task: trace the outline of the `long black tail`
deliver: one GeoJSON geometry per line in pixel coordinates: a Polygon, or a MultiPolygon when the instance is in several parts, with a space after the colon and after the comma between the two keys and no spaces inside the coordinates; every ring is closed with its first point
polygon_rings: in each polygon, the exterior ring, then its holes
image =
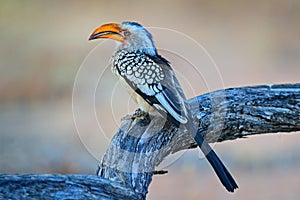
{"type": "Polygon", "coordinates": [[[212,149],[202,136],[198,130],[194,138],[200,148],[204,154],[216,173],[220,180],[224,186],[229,192],[232,192],[235,191],[233,190],[238,188],[238,186],[233,178],[222,162],[217,155],[212,149]]]}

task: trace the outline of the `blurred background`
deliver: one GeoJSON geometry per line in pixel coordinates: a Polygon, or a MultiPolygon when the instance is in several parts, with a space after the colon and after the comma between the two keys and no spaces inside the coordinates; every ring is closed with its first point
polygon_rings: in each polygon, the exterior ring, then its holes
{"type": "MultiPolygon", "coordinates": [[[[88,42],[87,40],[92,31],[101,24],[110,22],[137,21],[148,27],[161,27],[175,30],[189,36],[202,45],[211,55],[218,67],[220,75],[214,77],[206,76],[209,64],[196,67],[205,75],[198,83],[191,82],[193,89],[189,90],[188,84],[183,84],[189,97],[217,89],[250,85],[300,82],[300,0],[274,1],[195,1],[191,0],[143,1],[66,1],[1,0],[0,6],[0,173],[71,173],[92,174],[96,172],[98,162],[120,122],[120,118],[129,112],[133,112],[137,105],[129,103],[128,96],[116,83],[117,79],[110,73],[107,66],[114,44],[113,42],[102,43],[104,48],[97,49],[101,53],[93,59],[101,63],[95,67],[95,74],[102,79],[96,83],[95,108],[100,128],[90,124],[91,113],[85,112],[84,104],[80,105],[80,121],[84,122],[77,130],[73,119],[72,106],[72,95],[75,79],[82,66],[88,67],[90,62],[83,62],[88,55],[94,56],[91,52],[101,41],[88,42]],[[125,107],[120,103],[126,99],[125,107]],[[108,102],[102,104],[105,98],[108,102]]],[[[299,143],[300,137],[299,133],[273,134],[252,137],[215,145],[215,149],[234,175],[240,188],[236,193],[230,194],[225,191],[206,162],[198,159],[198,151],[185,152],[177,161],[167,168],[169,174],[162,176],[155,176],[149,190],[148,199],[299,199],[300,193],[300,147],[299,143]]],[[[155,30],[154,39],[158,37],[157,46],[167,41],[171,44],[168,48],[184,46],[185,53],[195,55],[194,51],[187,51],[182,42],[170,37],[159,38],[159,31],[155,30]]],[[[192,74],[177,66],[176,58],[162,50],[162,54],[170,59],[180,73],[182,83],[192,74]]],[[[91,89],[88,85],[81,84],[76,91],[77,101],[84,100],[91,89]]],[[[91,72],[82,79],[89,83],[91,72]]]]}

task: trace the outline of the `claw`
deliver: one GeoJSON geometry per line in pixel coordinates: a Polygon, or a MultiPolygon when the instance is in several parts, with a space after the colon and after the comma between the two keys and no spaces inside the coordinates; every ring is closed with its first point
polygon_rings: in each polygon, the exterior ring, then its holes
{"type": "Polygon", "coordinates": [[[129,114],[121,118],[121,121],[130,120],[143,120],[147,119],[148,113],[144,111],[139,108],[139,109],[136,110],[133,114],[129,114]]]}
{"type": "Polygon", "coordinates": [[[153,174],[156,175],[162,175],[168,173],[168,171],[164,170],[160,170],[156,171],[153,171],[153,174]]]}

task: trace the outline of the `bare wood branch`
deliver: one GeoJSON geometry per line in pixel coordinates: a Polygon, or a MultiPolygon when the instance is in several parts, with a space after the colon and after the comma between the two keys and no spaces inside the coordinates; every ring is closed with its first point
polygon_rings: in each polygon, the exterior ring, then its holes
{"type": "MultiPolygon", "coordinates": [[[[217,91],[199,96],[190,100],[190,102],[193,107],[195,123],[208,142],[219,142],[227,140],[231,140],[257,134],[281,132],[288,132],[300,130],[300,84],[283,84],[281,85],[273,85],[235,88],[217,91]]],[[[196,145],[193,139],[182,129],[178,129],[160,117],[156,117],[152,119],[128,121],[123,122],[117,133],[114,137],[110,145],[99,166],[99,175],[108,179],[125,183],[137,193],[142,195],[145,198],[156,166],[168,155],[184,149],[194,148],[196,145]]]]}
{"type": "MultiPolygon", "coordinates": [[[[176,128],[159,116],[151,119],[139,120],[128,120],[123,122],[111,143],[99,166],[99,176],[83,175],[0,175],[0,199],[39,199],[43,198],[56,199],[145,199],[156,167],[166,156],[181,150],[196,147],[193,139],[180,128],[176,128]]],[[[201,132],[209,142],[221,142],[227,140],[231,140],[251,135],[267,133],[300,131],[300,84],[283,84],[281,85],[273,85],[250,87],[235,88],[217,91],[199,96],[190,100],[194,113],[194,120],[201,132]]]]}
{"type": "Polygon", "coordinates": [[[48,175],[44,174],[38,175],[0,175],[0,199],[72,199],[76,199],[80,200],[85,199],[99,199],[103,200],[120,199],[141,199],[135,193],[123,185],[97,176],[89,175],[48,175]]]}

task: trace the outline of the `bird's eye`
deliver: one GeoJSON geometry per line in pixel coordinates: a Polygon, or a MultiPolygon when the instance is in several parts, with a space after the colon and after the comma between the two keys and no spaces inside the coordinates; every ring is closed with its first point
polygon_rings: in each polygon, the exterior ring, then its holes
{"type": "Polygon", "coordinates": [[[126,37],[130,36],[130,32],[127,30],[124,31],[124,36],[126,36],[126,37]]]}

